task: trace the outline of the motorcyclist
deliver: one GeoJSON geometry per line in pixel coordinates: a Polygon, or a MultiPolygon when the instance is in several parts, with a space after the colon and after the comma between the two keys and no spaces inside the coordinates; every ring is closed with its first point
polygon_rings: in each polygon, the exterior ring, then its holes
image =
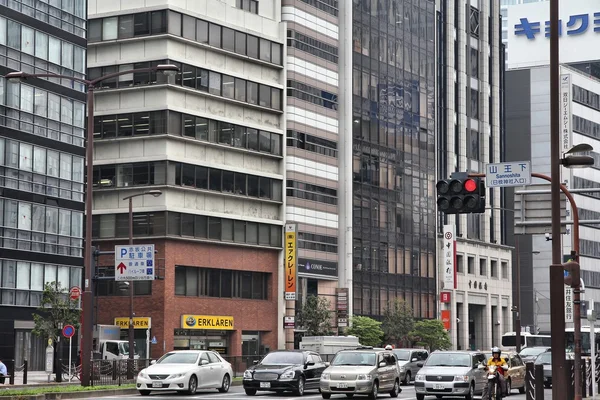
{"type": "MultiPolygon", "coordinates": [[[[501,391],[502,397],[505,397],[507,395],[506,391],[506,387],[505,374],[508,369],[508,365],[505,360],[501,356],[501,350],[497,347],[492,347],[492,357],[488,360],[486,370],[486,372],[490,366],[496,366],[497,368],[499,384],[501,391]]],[[[486,400],[486,396],[489,392],[489,381],[488,379],[482,398],[486,400]]]]}

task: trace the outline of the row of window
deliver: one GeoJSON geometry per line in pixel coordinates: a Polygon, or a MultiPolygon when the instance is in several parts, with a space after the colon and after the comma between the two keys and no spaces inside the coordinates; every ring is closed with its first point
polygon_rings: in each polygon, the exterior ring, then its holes
{"type": "Polygon", "coordinates": [[[288,46],[305,52],[330,62],[337,63],[338,61],[338,48],[293,30],[287,30],[287,44],[288,46]]]}
{"type": "Polygon", "coordinates": [[[270,297],[268,295],[269,274],[259,272],[206,268],[176,266],[175,271],[175,295],[199,297],[238,298],[260,300],[266,300],[270,297]]]}
{"type": "Polygon", "coordinates": [[[600,95],[576,85],[572,85],[573,97],[573,101],[587,106],[596,110],[600,110],[600,95]]]}
{"type": "Polygon", "coordinates": [[[22,171],[22,170],[0,167],[0,187],[3,187],[25,191],[51,197],[59,197],[63,199],[78,201],[83,203],[83,184],[81,184],[37,174],[22,171]]]}
{"type": "Polygon", "coordinates": [[[292,80],[287,80],[287,97],[293,97],[330,109],[337,110],[337,94],[325,91],[303,83],[292,80]]]}
{"type": "Polygon", "coordinates": [[[238,54],[282,66],[282,45],[277,43],[219,25],[169,10],[160,10],[116,17],[109,17],[90,20],[88,42],[94,42],[168,33],[211,46],[233,52],[238,54]]]}
{"type": "Polygon", "coordinates": [[[81,37],[85,38],[86,34],[86,0],[0,0],[0,5],[6,6],[19,12],[45,23],[81,37]]]}
{"type": "Polygon", "coordinates": [[[34,263],[5,259],[0,259],[0,279],[2,291],[1,304],[6,305],[10,305],[29,306],[36,307],[40,305],[43,291],[46,284],[55,283],[59,285],[61,289],[69,289],[70,287],[82,285],[82,268],[78,267],[72,267],[39,263],[34,263]]]}
{"type": "Polygon", "coordinates": [[[42,31],[36,30],[12,20],[0,16],[0,44],[38,58],[77,72],[84,74],[86,63],[86,49],[73,44],[50,35],[42,31]]]}
{"type": "Polygon", "coordinates": [[[291,180],[287,180],[286,191],[287,196],[293,197],[335,205],[337,205],[337,190],[317,185],[291,180]]]}
{"type": "Polygon", "coordinates": [[[600,258],[600,242],[584,239],[580,239],[580,254],[583,256],[587,256],[596,258],[600,258]]]}
{"type": "Polygon", "coordinates": [[[337,246],[338,241],[337,237],[330,236],[303,232],[298,232],[298,248],[317,251],[328,252],[333,253],[337,253],[338,249],[337,246]]]}
{"type": "Polygon", "coordinates": [[[81,257],[82,253],[83,213],[39,204],[0,198],[0,230],[2,242],[0,247],[81,257]]]}
{"type": "Polygon", "coordinates": [[[153,72],[141,72],[125,75],[102,83],[103,88],[118,88],[152,84],[172,84],[191,88],[203,92],[226,98],[264,107],[282,110],[281,89],[235,77],[186,64],[165,60],[156,61],[114,66],[91,68],[89,71],[90,79],[119,71],[123,71],[131,69],[146,68],[166,63],[180,66],[180,71],[174,76],[167,76],[161,73],[153,72]]]}
{"type": "MultiPolygon", "coordinates": [[[[572,181],[574,189],[600,189],[600,183],[580,177],[574,176],[572,181]]],[[[600,198],[600,193],[596,192],[586,193],[582,194],[582,195],[600,198]]]]}
{"type": "Polygon", "coordinates": [[[573,115],[573,131],[600,140],[600,124],[586,119],[576,115],[573,115]]]}
{"type": "Polygon", "coordinates": [[[258,4],[259,4],[257,0],[237,0],[236,5],[239,8],[254,14],[258,14],[258,4]]]}
{"type": "Polygon", "coordinates": [[[7,115],[5,120],[0,119],[0,124],[16,129],[83,147],[85,112],[85,104],[36,87],[13,81],[6,82],[5,78],[0,78],[0,105],[8,107],[1,107],[0,115],[7,115]]]}
{"type": "MultiPolygon", "coordinates": [[[[582,220],[600,220],[600,212],[587,209],[583,208],[578,208],[579,210],[579,219],[582,220]]],[[[597,224],[593,225],[585,225],[589,227],[593,227],[597,228],[600,227],[600,224],[597,224]]]]}
{"type": "MultiPolygon", "coordinates": [[[[95,294],[99,296],[129,296],[129,286],[126,282],[116,281],[114,280],[115,272],[114,266],[110,267],[99,267],[99,275],[102,279],[97,281],[97,285],[95,294]],[[108,278],[114,278],[112,279],[106,279],[108,278]]],[[[152,295],[152,281],[135,281],[133,282],[129,282],[129,284],[133,283],[134,294],[135,296],[142,295],[152,295]]]]}
{"type": "Polygon", "coordinates": [[[300,0],[303,2],[334,16],[338,16],[339,11],[338,2],[337,0],[300,0]]]}
{"type": "Polygon", "coordinates": [[[280,180],[224,170],[170,161],[171,162],[150,162],[130,164],[94,166],[93,181],[95,185],[105,187],[115,186],[122,187],[168,184],[233,194],[277,201],[282,201],[282,184],[280,180]]]}
{"type": "Polygon", "coordinates": [[[94,135],[96,139],[105,139],[117,137],[126,137],[146,135],[172,134],[209,142],[280,156],[282,152],[281,143],[281,135],[265,131],[261,131],[243,126],[172,111],[152,111],[148,112],[98,116],[94,120],[94,135]]]}
{"type": "MultiPolygon", "coordinates": [[[[221,218],[171,212],[157,212],[153,213],[134,213],[133,220],[133,236],[135,237],[171,235],[228,242],[276,247],[281,247],[282,235],[280,226],[274,225],[221,218]]],[[[128,214],[106,214],[93,217],[93,238],[124,238],[129,236],[128,214]]]]}
{"type": "Polygon", "coordinates": [[[333,141],[308,134],[292,130],[287,130],[287,147],[293,147],[328,156],[337,158],[338,153],[337,148],[337,143],[333,141]]]}

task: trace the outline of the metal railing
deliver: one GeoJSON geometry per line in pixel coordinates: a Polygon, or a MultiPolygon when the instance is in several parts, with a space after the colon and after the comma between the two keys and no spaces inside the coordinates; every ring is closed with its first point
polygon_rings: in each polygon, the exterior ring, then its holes
{"type": "MultiPolygon", "coordinates": [[[[135,383],[138,374],[142,369],[146,368],[150,365],[151,359],[138,359],[134,360],[124,359],[118,360],[91,360],[91,372],[90,383],[92,386],[109,385],[119,385],[130,383],[135,383]],[[128,379],[129,376],[133,378],[128,379]]],[[[79,374],[79,379],[82,377],[79,374]]]]}

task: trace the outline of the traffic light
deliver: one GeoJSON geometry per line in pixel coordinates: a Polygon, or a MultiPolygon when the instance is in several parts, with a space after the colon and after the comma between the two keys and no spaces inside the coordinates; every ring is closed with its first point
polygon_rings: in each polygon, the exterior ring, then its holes
{"type": "Polygon", "coordinates": [[[579,288],[581,284],[580,275],[580,264],[574,261],[569,261],[563,265],[565,273],[564,276],[564,284],[573,288],[579,288]]]}
{"type": "Polygon", "coordinates": [[[479,178],[469,178],[465,172],[461,174],[455,174],[448,180],[439,180],[436,185],[438,210],[447,214],[485,213],[485,183],[479,178]]]}

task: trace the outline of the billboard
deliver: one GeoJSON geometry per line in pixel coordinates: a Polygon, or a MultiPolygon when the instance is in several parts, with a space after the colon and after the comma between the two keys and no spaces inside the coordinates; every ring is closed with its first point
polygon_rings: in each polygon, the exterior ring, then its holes
{"type": "MultiPolygon", "coordinates": [[[[541,2],[509,6],[507,18],[508,38],[508,69],[545,65],[549,64],[550,55],[549,2],[541,2]]],[[[600,47],[597,43],[600,39],[600,3],[596,0],[579,0],[575,1],[560,1],[559,26],[560,63],[573,63],[596,60],[600,60],[600,47]]]]}
{"type": "Polygon", "coordinates": [[[297,263],[297,249],[296,224],[286,224],[285,239],[285,258],[284,262],[285,274],[285,300],[296,300],[297,263]]]}
{"type": "Polygon", "coordinates": [[[316,260],[312,259],[298,258],[297,263],[298,275],[303,275],[324,277],[337,278],[338,276],[338,262],[316,260]]]}

